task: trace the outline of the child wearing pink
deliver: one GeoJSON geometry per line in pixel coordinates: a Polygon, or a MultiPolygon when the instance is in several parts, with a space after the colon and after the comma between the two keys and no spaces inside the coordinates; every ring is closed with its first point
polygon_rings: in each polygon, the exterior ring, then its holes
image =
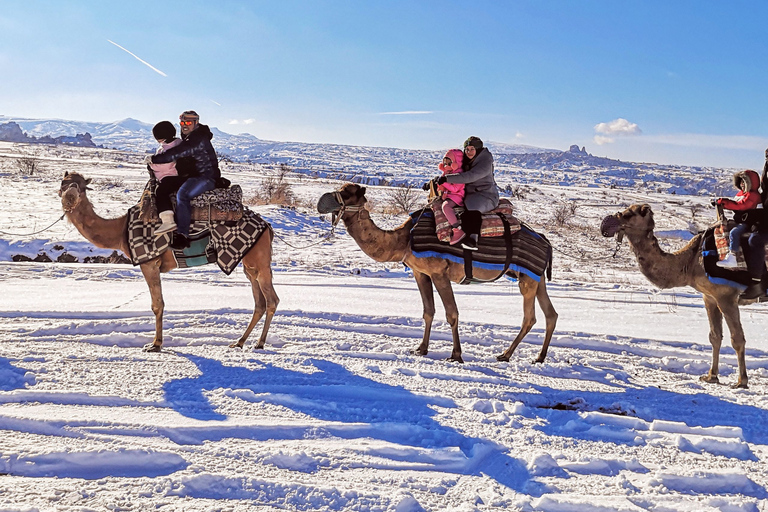
{"type": "MultiPolygon", "coordinates": [[[[437,186],[438,192],[442,201],[441,208],[446,218],[453,228],[450,244],[455,245],[467,235],[462,229],[454,208],[464,205],[465,185],[462,183],[453,183],[445,182],[437,186]]],[[[445,155],[443,161],[438,167],[444,175],[460,173],[462,171],[463,151],[456,149],[451,149],[445,155]]]]}
{"type": "MultiPolygon", "coordinates": [[[[156,193],[156,199],[159,218],[162,224],[154,230],[156,237],[177,229],[171,198],[176,196],[177,192],[187,178],[179,176],[176,167],[176,162],[164,163],[154,163],[150,161],[149,166],[158,182],[156,193]]],[[[183,140],[176,137],[176,129],[170,121],[161,121],[153,127],[153,135],[160,146],[155,154],[160,154],[180,144],[183,140]]]]}

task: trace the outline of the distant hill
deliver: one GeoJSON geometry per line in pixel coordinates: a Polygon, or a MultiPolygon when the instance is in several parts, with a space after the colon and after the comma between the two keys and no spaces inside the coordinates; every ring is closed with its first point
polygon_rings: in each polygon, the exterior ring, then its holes
{"type": "MultiPolygon", "coordinates": [[[[730,171],[713,168],[626,162],[593,155],[575,145],[565,151],[489,141],[486,145],[495,157],[497,180],[526,184],[552,184],[568,186],[637,188],[681,194],[731,195],[730,171]]],[[[443,150],[418,150],[382,147],[271,141],[261,139],[249,134],[229,134],[212,126],[214,147],[222,158],[257,164],[287,164],[295,171],[313,176],[338,178],[370,184],[417,185],[438,173],[437,166],[443,155],[443,150]]],[[[110,123],[83,122],[51,119],[31,119],[0,116],[0,125],[15,122],[28,136],[39,138],[73,137],[84,133],[89,134],[93,143],[109,148],[141,152],[154,152],[157,146],[151,132],[152,124],[130,118],[110,123]]]]}

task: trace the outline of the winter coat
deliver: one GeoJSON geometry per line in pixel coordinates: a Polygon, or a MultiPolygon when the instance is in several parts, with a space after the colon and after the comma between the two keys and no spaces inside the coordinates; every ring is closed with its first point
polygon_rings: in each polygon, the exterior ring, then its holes
{"type": "MultiPolygon", "coordinates": [[[[452,201],[458,206],[464,206],[465,186],[463,183],[451,183],[445,182],[437,187],[442,199],[452,201]]],[[[462,172],[461,164],[463,157],[461,150],[450,150],[444,155],[452,161],[452,165],[448,168],[441,162],[437,168],[446,176],[462,172]]]]}
{"type": "Polygon", "coordinates": [[[734,183],[740,190],[733,199],[723,198],[718,199],[718,203],[725,209],[736,211],[741,211],[754,209],[762,202],[760,194],[758,190],[760,185],[760,177],[754,170],[746,170],[745,171],[734,174],[734,183]],[[743,180],[750,184],[749,191],[744,192],[740,185],[743,180]]]}
{"type": "Polygon", "coordinates": [[[196,176],[206,178],[215,181],[220,178],[220,171],[218,165],[218,159],[211,142],[213,136],[208,126],[201,124],[184,138],[181,144],[160,154],[155,155],[151,158],[153,163],[168,163],[177,160],[181,158],[190,157],[194,159],[195,163],[196,176]]]}
{"type": "MultiPolygon", "coordinates": [[[[167,176],[177,176],[178,174],[176,168],[176,162],[174,161],[168,163],[157,163],[149,164],[157,180],[160,181],[167,176]]],[[[182,143],[182,139],[175,139],[168,143],[163,142],[155,154],[161,154],[168,150],[177,146],[182,143]]]]}
{"type": "Polygon", "coordinates": [[[492,154],[484,146],[476,155],[465,168],[463,173],[447,175],[447,183],[465,183],[465,191],[464,204],[467,209],[486,213],[498,207],[499,198],[498,189],[493,175],[494,169],[492,154]]]}

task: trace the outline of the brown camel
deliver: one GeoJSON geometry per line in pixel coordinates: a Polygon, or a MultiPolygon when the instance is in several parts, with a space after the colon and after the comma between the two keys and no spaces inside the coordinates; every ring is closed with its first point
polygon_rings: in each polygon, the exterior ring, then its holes
{"type": "MultiPolygon", "coordinates": [[[[94,212],[93,206],[86,195],[87,185],[92,181],[75,172],[65,172],[59,192],[64,211],[68,219],[84,237],[98,247],[119,250],[129,257],[129,249],[127,243],[127,215],[112,219],[103,219],[94,212]]],[[[251,283],[255,304],[253,316],[244,333],[237,343],[232,343],[230,347],[242,348],[256,324],[266,312],[264,326],[256,348],[260,349],[264,347],[269,327],[279,301],[272,284],[271,262],[273,233],[269,229],[269,236],[261,236],[256,243],[245,255],[242,260],[245,273],[251,283]]],[[[144,347],[146,351],[159,352],[163,342],[162,332],[164,305],[162,294],[160,274],[176,268],[176,262],[170,250],[165,252],[158,257],[139,265],[150,290],[152,310],[155,315],[155,339],[144,347]]]]}
{"type": "MultiPolygon", "coordinates": [[[[646,204],[635,204],[621,212],[605,218],[603,222],[603,235],[608,237],[625,234],[636,257],[641,271],[646,278],[661,289],[688,286],[692,287],[703,294],[703,298],[710,325],[709,340],[712,346],[712,363],[708,374],[699,379],[709,383],[718,383],[719,355],[723,335],[722,322],[724,316],[731,335],[731,343],[737,354],[739,373],[738,382],[732,387],[741,388],[748,388],[748,381],[745,362],[745,338],[740,319],[739,304],[740,290],[727,285],[712,283],[707,277],[700,252],[701,234],[696,235],[685,247],[672,254],[664,252],[660,247],[653,232],[655,225],[651,208],[646,204]]],[[[743,304],[755,301],[742,301],[743,304]]]]}
{"type": "MultiPolygon", "coordinates": [[[[334,208],[334,216],[339,216],[344,222],[348,232],[367,255],[379,262],[403,262],[412,270],[422,298],[425,327],[422,342],[412,353],[425,356],[428,352],[429,340],[435,307],[432,284],[436,288],[443,302],[447,320],[452,329],[453,347],[449,360],[463,363],[458,328],[458,310],[450,282],[459,283],[464,276],[464,266],[438,257],[417,258],[411,253],[409,241],[413,222],[410,218],[400,227],[391,231],[382,230],[375,225],[365,207],[365,188],[353,183],[347,183],[334,193],[325,194],[324,198],[332,197],[331,203],[338,206],[334,208]]],[[[508,361],[514,351],[536,322],[535,313],[535,303],[537,299],[546,319],[546,329],[544,342],[536,362],[544,362],[556,323],[557,315],[548,295],[544,277],[538,282],[524,274],[508,270],[507,274],[518,278],[520,291],[524,299],[522,324],[520,331],[508,349],[496,358],[500,361],[508,361]]],[[[498,271],[476,268],[473,275],[478,279],[491,280],[497,276],[498,271]]]]}

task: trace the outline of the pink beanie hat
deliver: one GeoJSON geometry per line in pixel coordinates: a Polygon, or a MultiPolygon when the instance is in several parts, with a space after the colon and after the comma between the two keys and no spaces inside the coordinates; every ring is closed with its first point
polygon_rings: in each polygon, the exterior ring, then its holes
{"type": "Polygon", "coordinates": [[[449,173],[455,173],[460,171],[463,160],[463,151],[458,149],[451,149],[445,154],[444,158],[449,158],[453,163],[450,168],[446,168],[444,164],[440,163],[438,167],[440,171],[444,172],[449,171],[449,173]]]}

